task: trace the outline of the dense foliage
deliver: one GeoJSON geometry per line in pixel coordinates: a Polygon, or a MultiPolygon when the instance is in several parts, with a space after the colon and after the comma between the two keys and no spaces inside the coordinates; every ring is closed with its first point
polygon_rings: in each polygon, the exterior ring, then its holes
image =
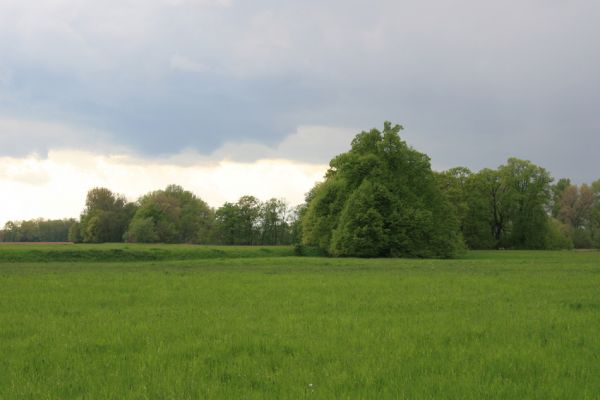
{"type": "Polygon", "coordinates": [[[386,122],[382,132],[376,129],[358,134],[352,142],[351,150],[336,157],[332,160],[324,182],[317,185],[308,196],[308,207],[302,218],[302,239],[304,244],[317,246],[336,256],[378,257],[383,256],[434,257],[452,257],[463,247],[457,218],[447,199],[439,188],[427,156],[409,147],[399,136],[400,126],[386,122]]]}

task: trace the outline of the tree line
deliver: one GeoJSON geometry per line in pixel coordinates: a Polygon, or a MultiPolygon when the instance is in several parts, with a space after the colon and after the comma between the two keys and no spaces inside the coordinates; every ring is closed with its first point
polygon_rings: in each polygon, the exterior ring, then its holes
{"type": "Polygon", "coordinates": [[[453,257],[465,249],[560,249],[600,247],[600,179],[590,185],[574,185],[566,178],[555,183],[547,170],[528,161],[512,158],[496,169],[487,168],[475,173],[462,166],[441,172],[432,171],[429,157],[408,146],[399,136],[402,126],[385,122],[383,132],[376,129],[359,133],[352,142],[350,150],[332,159],[324,181],[319,183],[308,193],[305,206],[301,209],[299,228],[302,245],[316,247],[331,255],[371,257],[453,257]]]}
{"type": "Polygon", "coordinates": [[[458,167],[436,174],[441,186],[460,221],[460,228],[466,244],[470,249],[495,249],[499,248],[522,249],[545,249],[600,248],[600,179],[591,184],[573,185],[569,179],[561,179],[553,184],[553,179],[545,169],[525,160],[510,158],[507,163],[495,169],[484,169],[474,174],[465,167],[458,167]]]}
{"type": "Polygon", "coordinates": [[[53,220],[36,219],[24,221],[10,221],[5,224],[4,229],[0,230],[0,242],[68,242],[69,230],[73,224],[78,222],[74,219],[65,219],[53,220]]]}
{"type": "Polygon", "coordinates": [[[466,249],[547,249],[600,248],[600,179],[590,184],[575,185],[568,179],[554,180],[547,170],[528,161],[512,158],[496,169],[485,168],[475,173],[462,166],[439,172],[432,171],[429,156],[415,150],[400,138],[401,126],[386,122],[382,131],[375,129],[359,133],[352,142],[350,150],[333,158],[323,181],[316,184],[307,194],[304,205],[293,207],[278,198],[262,202],[253,196],[244,196],[234,203],[228,202],[215,209],[191,192],[175,185],[149,193],[132,202],[106,188],[94,188],[88,192],[84,209],[79,219],[8,222],[0,233],[0,241],[64,241],[94,243],[108,242],[189,243],[236,245],[272,245],[297,244],[300,252],[310,247],[333,256],[451,257],[466,249]]]}
{"type": "Polygon", "coordinates": [[[128,202],[124,196],[117,194],[106,188],[94,188],[87,193],[85,207],[78,221],[74,219],[55,221],[36,220],[32,221],[8,222],[0,233],[0,240],[7,241],[41,242],[64,241],[79,243],[125,242],[158,243],[222,244],[229,245],[287,245],[294,241],[295,210],[288,205],[284,200],[272,199],[263,202],[253,196],[243,196],[235,203],[227,203],[215,210],[194,194],[176,185],[171,185],[164,189],[151,192],[141,197],[136,202],[128,202]]]}

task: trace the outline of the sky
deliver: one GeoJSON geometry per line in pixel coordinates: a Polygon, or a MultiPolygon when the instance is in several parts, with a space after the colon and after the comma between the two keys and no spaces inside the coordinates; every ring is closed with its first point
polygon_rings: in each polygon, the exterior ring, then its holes
{"type": "Polygon", "coordinates": [[[509,0],[498,2],[475,0],[401,0],[389,1],[321,0],[285,1],[253,0],[0,0],[0,222],[40,217],[50,218],[77,217],[82,210],[87,189],[102,185],[131,199],[174,182],[192,191],[215,207],[249,193],[263,199],[279,197],[295,205],[324,173],[331,158],[347,149],[355,133],[382,125],[385,120],[404,125],[403,140],[431,157],[433,169],[441,170],[460,165],[476,170],[500,165],[514,155],[547,168],[555,178],[568,177],[579,183],[600,179],[600,43],[600,2],[589,0],[509,0]]]}

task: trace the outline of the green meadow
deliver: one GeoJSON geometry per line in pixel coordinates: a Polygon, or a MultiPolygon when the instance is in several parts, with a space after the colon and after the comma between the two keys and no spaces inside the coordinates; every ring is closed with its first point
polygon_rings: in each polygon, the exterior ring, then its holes
{"type": "Polygon", "coordinates": [[[224,247],[140,245],[62,246],[17,246],[0,246],[0,399],[458,399],[600,399],[600,252],[537,252],[499,251],[471,252],[456,260],[318,258],[294,257],[291,247],[224,247]]]}

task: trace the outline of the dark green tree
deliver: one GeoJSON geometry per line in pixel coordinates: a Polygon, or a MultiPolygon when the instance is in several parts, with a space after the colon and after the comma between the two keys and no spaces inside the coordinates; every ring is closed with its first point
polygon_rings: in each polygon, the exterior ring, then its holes
{"type": "Polygon", "coordinates": [[[291,243],[291,228],[290,224],[291,212],[290,208],[284,200],[273,198],[261,204],[260,218],[260,226],[261,236],[260,245],[278,245],[291,243]]]}
{"type": "Polygon", "coordinates": [[[506,165],[500,167],[499,171],[508,189],[509,197],[509,209],[511,225],[511,230],[507,245],[512,248],[539,249],[544,249],[546,245],[545,240],[547,236],[548,224],[548,216],[546,212],[551,200],[551,191],[550,184],[553,179],[545,169],[525,160],[510,158],[506,165]]]}
{"type": "Polygon", "coordinates": [[[460,224],[461,231],[465,231],[465,224],[469,210],[467,185],[473,173],[467,167],[456,167],[440,173],[436,173],[437,180],[442,191],[446,196],[450,204],[453,208],[460,224]]]}
{"type": "Polygon", "coordinates": [[[239,240],[238,233],[240,229],[239,214],[237,205],[233,203],[227,202],[215,211],[215,242],[226,245],[235,245],[239,240]]]}
{"type": "Polygon", "coordinates": [[[303,244],[311,246],[318,246],[333,255],[370,257],[380,256],[435,257],[452,257],[462,249],[462,240],[455,212],[440,189],[439,184],[431,169],[429,157],[409,147],[398,135],[402,127],[386,122],[382,132],[376,129],[358,134],[352,142],[351,150],[336,157],[332,160],[324,181],[316,186],[310,193],[306,211],[302,217],[303,244]]]}
{"type": "Polygon", "coordinates": [[[88,192],[86,200],[86,206],[81,216],[80,229],[81,236],[84,242],[94,243],[111,242],[120,242],[127,228],[135,210],[135,206],[127,202],[124,196],[115,194],[107,188],[94,188],[88,192]]]}
{"type": "Polygon", "coordinates": [[[214,217],[213,212],[205,202],[180,186],[170,185],[166,189],[152,192],[139,199],[137,209],[128,229],[127,233],[124,237],[126,241],[141,242],[186,243],[205,243],[209,242],[214,217]]]}

